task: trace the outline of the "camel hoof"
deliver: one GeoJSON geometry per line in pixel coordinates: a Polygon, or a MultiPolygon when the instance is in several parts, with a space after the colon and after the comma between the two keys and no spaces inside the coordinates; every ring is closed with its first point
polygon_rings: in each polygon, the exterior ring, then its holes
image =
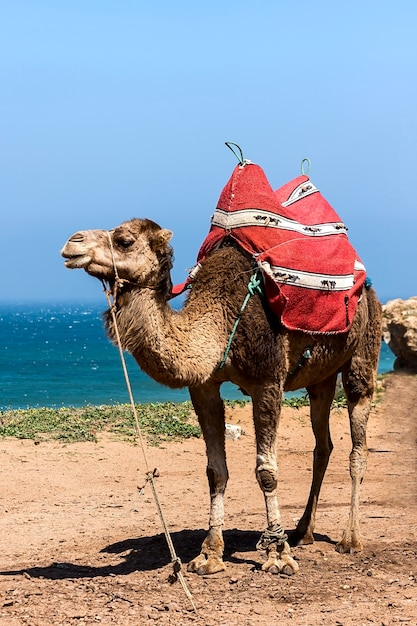
{"type": "Polygon", "coordinates": [[[284,562],[280,560],[277,562],[272,563],[268,562],[264,563],[262,567],[262,570],[274,575],[281,574],[288,576],[292,576],[298,571],[299,567],[296,561],[292,558],[287,560],[291,562],[284,562]]]}
{"type": "Polygon", "coordinates": [[[287,576],[291,576],[297,572],[299,567],[298,563],[288,554],[281,554],[279,558],[276,552],[274,555],[269,555],[268,560],[262,565],[262,570],[275,575],[278,574],[283,574],[287,576]]]}
{"type": "Polygon", "coordinates": [[[221,558],[212,555],[207,558],[204,554],[200,554],[190,562],[187,567],[187,571],[195,573],[201,576],[210,574],[214,574],[225,570],[226,568],[221,558]]]}
{"type": "Polygon", "coordinates": [[[336,545],[335,549],[338,553],[342,554],[347,553],[352,554],[363,551],[363,546],[361,541],[357,539],[353,539],[347,540],[348,539],[343,539],[336,545]]]}
{"type": "Polygon", "coordinates": [[[307,533],[303,535],[294,532],[290,537],[290,545],[294,547],[295,546],[311,545],[314,544],[314,538],[312,534],[307,533]]]}
{"type": "Polygon", "coordinates": [[[200,554],[187,564],[187,571],[195,573],[198,573],[198,570],[205,564],[207,560],[205,556],[202,554],[200,554]]]}
{"type": "Polygon", "coordinates": [[[288,576],[292,575],[298,571],[299,565],[291,555],[289,545],[286,541],[279,552],[275,549],[267,551],[267,561],[262,565],[262,570],[275,574],[283,574],[288,576]]]}
{"type": "Polygon", "coordinates": [[[293,531],[289,533],[289,542],[291,546],[295,546],[310,545],[314,543],[314,539],[313,530],[311,525],[299,522],[297,526],[293,531]]]}

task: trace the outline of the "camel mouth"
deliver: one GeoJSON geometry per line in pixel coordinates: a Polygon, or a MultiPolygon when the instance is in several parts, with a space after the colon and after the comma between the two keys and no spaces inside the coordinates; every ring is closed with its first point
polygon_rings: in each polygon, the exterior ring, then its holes
{"type": "Polygon", "coordinates": [[[86,267],[92,259],[90,257],[84,254],[76,255],[67,256],[64,264],[66,268],[73,269],[82,269],[86,267]]]}

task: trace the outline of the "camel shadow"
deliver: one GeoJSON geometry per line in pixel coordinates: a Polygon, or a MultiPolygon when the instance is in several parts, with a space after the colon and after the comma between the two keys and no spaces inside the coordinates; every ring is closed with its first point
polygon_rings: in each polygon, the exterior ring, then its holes
{"type": "MultiPolygon", "coordinates": [[[[124,575],[139,571],[153,571],[164,567],[170,564],[171,558],[165,536],[162,532],[158,535],[127,539],[107,546],[100,550],[100,554],[120,555],[122,560],[114,565],[92,566],[66,562],[54,562],[47,566],[41,567],[36,566],[19,570],[0,571],[0,576],[26,575],[32,578],[42,578],[51,580],[68,579],[77,579],[124,575]]],[[[255,569],[260,569],[262,564],[262,558],[255,560],[254,556],[257,552],[256,544],[260,537],[260,532],[234,529],[224,531],[225,550],[224,555],[224,562],[232,564],[249,564],[255,569]]],[[[177,554],[182,563],[187,563],[200,552],[202,542],[206,536],[206,530],[187,530],[171,533],[171,538],[177,554]]],[[[330,543],[337,543],[324,535],[315,535],[315,540],[330,543]]]]}

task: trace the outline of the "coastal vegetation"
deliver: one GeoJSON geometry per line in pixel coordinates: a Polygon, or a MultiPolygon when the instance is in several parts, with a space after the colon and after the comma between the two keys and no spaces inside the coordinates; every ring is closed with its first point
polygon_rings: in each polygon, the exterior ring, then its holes
{"type": "MultiPolygon", "coordinates": [[[[80,408],[73,407],[13,409],[0,411],[0,438],[11,437],[21,439],[30,439],[37,443],[42,441],[55,440],[68,443],[88,441],[96,442],[100,433],[106,433],[119,439],[133,442],[137,441],[137,430],[132,408],[129,404],[87,406],[80,408]]],[[[135,405],[137,415],[142,435],[150,445],[157,445],[162,442],[183,440],[192,437],[201,437],[201,431],[190,401],[180,403],[170,402],[139,404],[135,405]]],[[[284,398],[283,406],[296,409],[309,405],[308,395],[296,395],[298,396],[284,398]]],[[[346,398],[342,389],[338,389],[332,404],[332,410],[338,411],[346,407],[346,398]]],[[[378,382],[374,402],[378,403],[384,390],[384,380],[388,374],[378,375],[378,382]]],[[[231,410],[248,405],[250,400],[226,400],[224,405],[231,410]]]]}
{"type": "MultiPolygon", "coordinates": [[[[107,433],[120,439],[134,441],[138,438],[132,407],[126,403],[112,406],[106,405],[97,406],[46,408],[45,407],[0,411],[0,438],[11,437],[38,441],[56,440],[69,443],[87,441],[97,441],[99,433],[107,433]]],[[[157,446],[159,442],[179,440],[202,435],[190,401],[179,403],[170,402],[142,404],[135,405],[141,432],[149,444],[157,446]]],[[[284,406],[299,408],[310,403],[305,395],[284,399],[284,406]]],[[[226,401],[226,406],[231,409],[249,404],[247,400],[226,401]]],[[[345,406],[344,394],[337,394],[333,404],[335,409],[345,406]]]]}

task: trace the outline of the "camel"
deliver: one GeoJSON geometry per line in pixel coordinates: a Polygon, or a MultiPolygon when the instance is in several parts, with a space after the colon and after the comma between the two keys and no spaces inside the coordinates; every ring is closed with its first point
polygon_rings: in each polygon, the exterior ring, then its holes
{"type": "MultiPolygon", "coordinates": [[[[134,218],[109,231],[97,230],[80,231],[68,239],[61,252],[68,269],[80,268],[104,282],[113,293],[115,316],[123,348],[131,353],[143,371],[160,383],[173,388],[187,387],[203,433],[207,456],[207,473],[210,495],[209,529],[199,554],[188,565],[188,570],[203,575],[215,573],[225,569],[223,558],[224,495],[228,478],[225,449],[225,411],[219,388],[224,381],[231,381],[251,396],[256,440],[256,477],[264,496],[267,522],[257,547],[266,554],[262,568],[266,572],[292,574],[300,567],[291,554],[290,545],[312,544],[319,493],[333,447],[329,427],[329,415],[339,372],[346,392],[352,439],[350,459],[351,501],[347,524],[336,550],[343,553],[362,550],[359,522],[360,485],[364,476],[367,460],[366,427],[375,385],[381,337],[381,308],[372,287],[364,287],[350,330],[346,333],[314,336],[303,332],[286,330],[270,312],[260,294],[256,292],[249,298],[224,361],[230,335],[248,291],[248,279],[254,272],[254,260],[228,237],[205,260],[195,278],[181,311],[173,310],[169,303],[172,285],[170,271],[173,265],[172,232],[147,219],[134,218]],[[276,442],[283,392],[306,387],[310,401],[311,422],[315,438],[311,489],[304,513],[289,537],[282,526],[277,494],[278,478],[276,442]],[[300,356],[311,349],[311,356],[300,365],[300,356]]],[[[108,309],[104,315],[108,336],[115,341],[115,331],[112,313],[108,309]]]]}

